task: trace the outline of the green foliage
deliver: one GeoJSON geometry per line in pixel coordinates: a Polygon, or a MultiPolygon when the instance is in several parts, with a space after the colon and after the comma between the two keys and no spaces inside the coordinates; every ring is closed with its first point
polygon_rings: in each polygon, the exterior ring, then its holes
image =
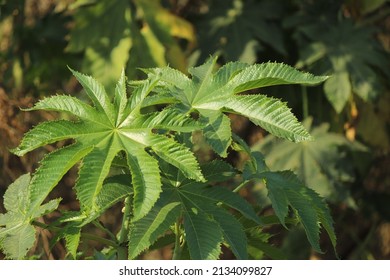
{"type": "Polygon", "coordinates": [[[165,178],[161,197],[152,210],[146,217],[134,223],[129,235],[130,245],[130,258],[137,256],[142,250],[147,248],[155,242],[157,238],[165,233],[182,214],[184,218],[184,230],[186,234],[185,241],[188,245],[189,252],[192,259],[217,259],[221,252],[220,244],[224,239],[238,259],[247,259],[246,244],[246,238],[242,226],[234,216],[224,209],[223,205],[233,209],[257,223],[261,223],[250,204],[237,194],[223,187],[211,187],[209,183],[222,182],[231,178],[236,175],[236,171],[229,165],[221,161],[213,161],[201,167],[207,183],[198,182],[186,179],[180,170],[165,164],[162,169],[165,178]],[[171,211],[166,214],[167,207],[171,211]],[[138,242],[141,237],[143,242],[138,242]],[[134,241],[135,247],[131,246],[134,241]]]}
{"type": "Polygon", "coordinates": [[[228,1],[218,0],[220,1],[212,1],[206,13],[197,24],[200,34],[200,42],[201,60],[206,59],[209,54],[217,54],[224,57],[225,61],[233,61],[238,60],[249,63],[253,63],[257,61],[257,52],[262,50],[268,45],[284,55],[286,52],[283,42],[281,28],[278,24],[282,17],[284,8],[281,1],[271,1],[267,0],[259,1],[244,1],[240,0],[228,1]]]}
{"type": "Polygon", "coordinates": [[[375,30],[369,27],[359,26],[349,20],[346,20],[336,23],[322,32],[319,32],[320,27],[302,28],[302,33],[307,37],[309,42],[304,42],[305,46],[300,49],[300,58],[296,65],[299,68],[306,67],[312,72],[320,74],[330,74],[333,76],[324,83],[324,91],[327,98],[337,113],[340,113],[354,94],[358,96],[366,102],[375,100],[383,91],[383,79],[388,77],[387,72],[388,59],[379,43],[371,39],[374,35],[375,30]]]}
{"type": "Polygon", "coordinates": [[[282,171],[270,171],[265,162],[264,156],[258,152],[252,152],[251,157],[255,160],[249,161],[244,168],[243,175],[246,182],[253,180],[260,180],[264,182],[267,188],[268,196],[270,199],[273,208],[282,225],[286,226],[285,220],[289,213],[289,206],[293,210],[295,215],[302,224],[306,232],[307,237],[311,245],[316,251],[321,252],[319,245],[319,234],[321,226],[325,229],[329,236],[334,249],[336,245],[336,238],[333,227],[333,222],[329,210],[317,193],[309,188],[303,183],[298,178],[293,172],[288,170],[282,171]]]}
{"type": "MultiPolygon", "coordinates": [[[[111,240],[98,239],[116,250],[118,258],[135,258],[170,232],[175,235],[174,258],[185,258],[186,251],[190,259],[218,259],[222,252],[221,245],[228,247],[237,259],[245,259],[258,254],[255,244],[248,255],[248,239],[264,241],[261,231],[248,230],[241,221],[250,221],[254,229],[261,228],[262,223],[251,204],[238,194],[239,186],[234,190],[225,186],[229,181],[242,186],[250,179],[265,179],[275,212],[283,226],[290,206],[306,230],[309,242],[317,252],[321,252],[319,245],[319,226],[325,227],[334,247],[336,241],[328,209],[317,194],[299,182],[292,172],[270,172],[264,163],[251,153],[245,142],[232,134],[227,113],[235,113],[246,117],[276,136],[297,142],[313,139],[285,104],[278,100],[264,95],[238,94],[248,90],[274,85],[293,84],[315,85],[328,78],[300,72],[284,64],[272,63],[249,65],[238,62],[229,63],[216,70],[216,58],[211,58],[203,65],[189,69],[190,77],[170,67],[144,69],[148,76],[145,80],[129,82],[131,89],[128,96],[124,71],[116,85],[111,98],[102,85],[92,77],[70,70],[82,86],[92,105],[70,96],[60,95],[44,98],[28,110],[45,110],[63,112],[71,118],[40,123],[25,134],[20,144],[13,152],[20,156],[40,147],[63,140],[74,140],[71,144],[53,151],[43,158],[31,179],[16,187],[23,188],[23,195],[18,203],[23,206],[23,215],[14,220],[13,215],[7,213],[2,220],[4,224],[2,246],[6,252],[12,240],[5,232],[11,232],[14,238],[22,238],[24,233],[30,235],[22,251],[10,253],[11,258],[22,258],[34,241],[31,223],[36,218],[56,209],[58,200],[42,205],[45,199],[69,169],[81,162],[75,187],[76,196],[80,204],[80,210],[66,213],[55,224],[56,240],[64,237],[69,256],[77,259],[79,245],[85,226],[91,223],[107,232],[96,220],[109,208],[120,201],[125,203],[121,228],[117,236],[110,232],[111,240]],[[222,157],[226,157],[230,146],[239,147],[251,155],[243,174],[222,160],[216,160],[200,165],[192,151],[191,132],[199,129],[214,151],[222,157]],[[11,227],[16,221],[24,227],[11,227]]],[[[10,212],[16,211],[5,196],[6,209],[10,212]]],[[[267,246],[259,246],[273,255],[279,254],[267,246]]],[[[9,191],[14,193],[14,186],[9,191]]]]}
{"type": "Polygon", "coordinates": [[[311,118],[304,120],[303,124],[314,138],[316,141],[295,144],[275,138],[271,135],[267,136],[262,142],[252,147],[253,151],[259,151],[267,155],[267,164],[274,170],[283,170],[290,169],[295,172],[305,185],[310,186],[322,196],[334,201],[339,200],[347,201],[351,199],[350,194],[345,184],[351,183],[355,175],[351,165],[347,164],[351,157],[350,153],[354,151],[367,152],[366,148],[356,143],[352,143],[344,137],[336,133],[329,132],[329,124],[325,123],[318,126],[313,126],[311,118]]]}
{"type": "MultiPolygon", "coordinates": [[[[293,115],[285,104],[278,100],[262,95],[236,95],[239,93],[256,88],[260,88],[268,86],[288,84],[301,84],[314,85],[323,81],[328,77],[316,76],[300,72],[289,66],[283,64],[273,63],[258,64],[250,66],[240,62],[232,62],[223,66],[214,73],[216,58],[209,60],[203,65],[189,69],[192,79],[169,67],[161,69],[147,69],[146,73],[152,76],[161,75],[160,84],[168,88],[169,92],[165,93],[164,97],[170,96],[173,100],[173,107],[185,114],[195,113],[199,115],[199,120],[205,125],[204,135],[207,142],[220,156],[226,157],[228,148],[231,142],[231,132],[229,120],[224,113],[235,113],[247,117],[254,123],[262,127],[276,136],[288,139],[296,142],[310,140],[310,136],[293,115]]],[[[164,99],[160,103],[164,103],[168,101],[164,99]]]]}
{"type": "Polygon", "coordinates": [[[54,199],[36,208],[30,202],[28,198],[30,178],[30,174],[24,174],[9,186],[4,196],[4,206],[7,211],[5,214],[0,214],[0,249],[5,253],[8,258],[15,259],[23,259],[31,248],[34,246],[36,231],[34,227],[31,223],[33,220],[55,210],[58,206],[60,202],[60,199],[54,199]]]}
{"type": "MultiPolygon", "coordinates": [[[[143,254],[158,248],[166,255],[167,245],[174,246],[174,258],[229,258],[226,247],[238,258],[303,258],[313,257],[307,238],[313,243],[322,225],[305,232],[303,222],[310,225],[313,217],[320,217],[318,212],[299,218],[301,204],[296,203],[295,189],[308,201],[314,200],[310,191],[299,187],[308,186],[332,203],[340,238],[338,249],[342,258],[387,258],[379,249],[381,219],[388,219],[387,171],[389,151],[388,42],[388,0],[296,0],[170,1],[156,0],[0,1],[0,77],[0,134],[4,136],[0,150],[0,189],[5,190],[11,181],[27,170],[36,170],[25,190],[25,220],[18,216],[21,228],[9,231],[14,213],[9,194],[0,219],[0,247],[7,258],[42,257],[48,252],[41,249],[46,240],[35,240],[35,227],[41,227],[53,233],[50,245],[56,258],[144,258],[143,254]],[[260,223],[250,219],[226,203],[225,196],[217,202],[198,203],[193,189],[186,189],[191,199],[176,200],[171,196],[175,183],[184,181],[196,185],[206,192],[216,187],[245,196],[257,213],[270,213],[269,207],[288,208],[288,215],[259,216],[260,223]],[[69,65],[96,78],[104,87],[84,83],[86,95],[43,97],[52,92],[76,92],[80,88],[65,66],[69,65]],[[140,102],[139,113],[132,115],[131,128],[139,127],[141,131],[130,135],[141,141],[144,136],[151,142],[125,146],[117,135],[124,133],[120,124],[139,105],[130,105],[129,99],[140,102]],[[201,228],[188,225],[189,220],[199,224],[212,225],[218,229],[204,248],[191,241],[206,234],[201,228]],[[58,213],[45,213],[44,217],[37,216],[39,209],[55,194],[64,199],[58,213]],[[310,88],[288,85],[320,83],[326,77],[313,77],[278,63],[260,63],[267,61],[282,61],[315,74],[330,76],[321,87],[310,88]],[[17,146],[24,131],[47,117],[51,121],[37,125],[25,137],[16,153],[27,154],[21,158],[10,155],[8,148],[17,146]],[[273,235],[267,233],[268,226],[279,227],[282,220],[291,231],[273,235]],[[146,79],[142,81],[122,82],[116,94],[115,86],[123,68],[128,79],[146,79]],[[43,100],[33,107],[41,112],[19,112],[17,108],[26,108],[38,98],[43,100]],[[273,170],[295,171],[301,183],[288,171],[273,172],[265,179],[258,174],[270,172],[267,165],[273,170]],[[94,206],[74,209],[74,197],[94,206]],[[188,68],[206,60],[211,53],[220,58],[208,60],[204,66],[188,68]],[[224,175],[225,160],[237,168],[224,175]],[[194,154],[199,162],[205,182],[190,179],[201,175],[194,154]],[[61,238],[65,243],[67,254],[56,248],[61,238]],[[76,196],[66,194],[76,179],[76,196]],[[105,246],[101,251],[85,249],[98,243],[105,246]],[[270,198],[276,194],[288,198],[271,203],[270,198]],[[227,227],[222,222],[230,219],[233,214],[235,226],[227,227]],[[253,145],[251,150],[233,131],[253,145]],[[48,150],[52,152],[44,156],[38,168],[36,161],[48,150]],[[304,121],[303,126],[292,116],[291,111],[304,121]],[[254,176],[255,185],[244,184],[254,176]],[[205,168],[215,170],[211,178],[205,168]],[[259,150],[266,156],[267,166],[262,155],[254,152],[259,150]],[[250,123],[234,113],[249,118],[250,123]],[[50,191],[57,185],[66,187],[50,191]],[[118,204],[124,204],[122,214],[118,204]],[[230,153],[232,149],[244,154],[230,153]],[[147,75],[137,70],[140,66],[147,75]]],[[[179,185],[176,197],[187,197],[179,185]]],[[[331,245],[321,238],[321,249],[331,245]]],[[[330,249],[325,255],[314,257],[332,258],[330,249]]]]}
{"type": "Polygon", "coordinates": [[[175,37],[182,38],[192,44],[195,39],[194,31],[191,25],[183,19],[172,14],[157,1],[136,0],[132,1],[122,0],[104,0],[72,7],[75,9],[74,15],[75,25],[71,32],[67,51],[73,53],[84,52],[83,67],[84,71],[90,72],[105,85],[113,85],[124,67],[130,71],[126,74],[131,77],[135,77],[137,72],[133,71],[138,67],[144,67],[163,66],[169,63],[178,69],[185,70],[186,60],[184,53],[175,37]]]}
{"type": "Polygon", "coordinates": [[[141,114],[140,110],[142,102],[156,84],[155,78],[146,81],[134,91],[132,97],[127,99],[124,72],[116,85],[114,103],[111,102],[102,85],[92,78],[72,70],[93,103],[94,107],[65,95],[46,98],[37,103],[31,110],[43,109],[67,112],[79,118],[76,122],[64,120],[42,123],[27,133],[19,146],[13,151],[18,155],[22,155],[38,147],[64,139],[75,139],[76,143],[53,152],[45,157],[33,177],[31,190],[29,198],[33,206],[38,207],[61,178],[74,164],[83,159],[75,189],[83,211],[87,215],[98,210],[97,199],[114,158],[121,150],[126,153],[128,167],[132,175],[132,182],[134,189],[134,214],[137,219],[144,216],[151,208],[156,201],[161,191],[161,184],[157,161],[146,152],[145,148],[149,147],[160,156],[172,164],[181,167],[189,177],[203,180],[196,159],[188,149],[173,140],[162,135],[152,133],[152,129],[172,129],[179,128],[185,131],[198,128],[196,122],[177,115],[173,116],[166,111],[162,111],[154,114],[141,114]]]}

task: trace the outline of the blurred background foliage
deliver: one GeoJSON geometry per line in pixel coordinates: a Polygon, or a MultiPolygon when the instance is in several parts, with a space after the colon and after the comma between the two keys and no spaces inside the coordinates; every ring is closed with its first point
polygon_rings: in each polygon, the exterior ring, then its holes
{"type": "MultiPolygon", "coordinates": [[[[0,156],[0,202],[7,186],[21,174],[33,171],[42,155],[39,151],[21,158],[9,154],[8,149],[17,145],[24,132],[41,120],[54,118],[49,113],[21,112],[19,108],[31,106],[38,98],[60,92],[76,95],[81,90],[66,66],[94,76],[106,86],[112,85],[124,67],[130,79],[141,78],[139,68],[169,65],[182,71],[191,66],[202,63],[209,55],[218,55],[220,64],[237,60],[252,63],[271,61],[284,62],[311,73],[331,76],[323,85],[311,88],[292,86],[265,89],[264,93],[283,99],[316,139],[316,142],[292,144],[268,135],[241,117],[232,116],[234,131],[248,142],[254,150],[263,152],[269,166],[276,170],[290,169],[295,171],[305,183],[325,197],[330,204],[338,238],[338,253],[342,259],[390,259],[390,95],[389,91],[390,71],[390,1],[384,0],[77,0],[0,0],[0,131],[1,135],[0,156]]],[[[260,258],[267,240],[282,250],[288,258],[297,259],[335,258],[330,250],[321,256],[311,251],[303,230],[298,228],[287,231],[278,225],[265,229],[264,240],[253,240],[249,249],[260,258]]],[[[260,204],[262,214],[272,213],[264,187],[259,183],[244,189],[242,193],[247,199],[260,204]]],[[[75,179],[75,171],[61,181],[62,188],[56,188],[52,195],[64,197],[62,210],[76,209],[77,205],[70,191],[75,179]]],[[[50,234],[41,230],[39,242],[36,246],[37,258],[63,258],[64,250],[59,244],[48,254],[50,234]]],[[[205,143],[199,140],[195,152],[205,160],[215,157],[205,143]]],[[[242,166],[245,159],[232,151],[228,159],[234,166],[242,166]]],[[[169,251],[155,250],[144,258],[166,258],[169,251]]],[[[115,217],[107,215],[102,221],[115,229],[115,217]]],[[[330,248],[328,240],[324,237],[323,248],[330,248]]]]}

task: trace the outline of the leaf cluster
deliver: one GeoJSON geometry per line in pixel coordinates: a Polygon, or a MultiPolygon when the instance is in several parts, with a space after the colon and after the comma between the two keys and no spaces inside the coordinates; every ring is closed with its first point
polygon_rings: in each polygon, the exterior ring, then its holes
{"type": "MultiPolygon", "coordinates": [[[[234,190],[218,185],[241,176],[244,183],[253,179],[265,180],[277,216],[283,225],[291,207],[304,226],[309,240],[315,250],[319,251],[319,230],[322,225],[330,236],[335,247],[335,238],[328,210],[317,194],[303,185],[291,172],[270,172],[266,166],[259,161],[242,140],[232,134],[228,114],[241,114],[276,136],[297,142],[311,140],[311,136],[282,101],[259,94],[239,94],[248,90],[276,85],[291,84],[315,85],[328,78],[304,73],[284,64],[272,63],[249,65],[239,62],[228,63],[216,70],[216,58],[211,58],[202,65],[189,69],[190,77],[170,67],[143,69],[148,76],[146,80],[126,82],[123,70],[111,97],[96,79],[70,69],[82,86],[91,104],[86,103],[67,95],[56,95],[43,99],[27,110],[45,110],[63,112],[72,116],[72,120],[62,119],[40,123],[26,134],[18,147],[13,150],[14,154],[21,156],[35,149],[58,141],[70,139],[74,142],[45,155],[30,181],[23,184],[23,199],[17,202],[23,207],[23,226],[27,228],[32,239],[31,222],[37,217],[44,214],[43,209],[53,211],[58,205],[58,200],[51,202],[49,208],[43,203],[48,195],[70,168],[80,162],[75,191],[81,210],[65,215],[60,221],[66,225],[57,235],[66,239],[68,252],[75,258],[83,227],[99,218],[108,208],[122,200],[125,204],[122,228],[118,238],[112,235],[112,242],[118,249],[118,256],[125,243],[128,258],[135,258],[167,232],[171,232],[176,236],[174,258],[188,254],[191,259],[217,259],[221,253],[221,243],[229,247],[237,258],[248,259],[246,230],[240,219],[250,220],[259,228],[262,223],[251,205],[234,190]],[[248,167],[241,173],[222,160],[216,160],[201,166],[192,152],[191,131],[201,130],[207,143],[222,158],[226,157],[230,147],[242,149],[251,156],[248,167]],[[130,87],[130,96],[127,90],[127,83],[130,87]]],[[[3,220],[5,240],[18,237],[19,230],[5,233],[14,221],[11,217],[3,220]]],[[[6,206],[9,215],[13,215],[14,208],[6,206]]],[[[31,244],[24,245],[24,254],[31,244]]]]}

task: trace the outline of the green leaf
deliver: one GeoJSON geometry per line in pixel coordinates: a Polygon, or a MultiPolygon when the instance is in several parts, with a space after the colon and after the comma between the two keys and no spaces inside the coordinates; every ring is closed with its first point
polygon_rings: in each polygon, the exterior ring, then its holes
{"type": "Polygon", "coordinates": [[[105,179],[109,173],[111,164],[115,156],[121,149],[119,142],[116,138],[110,140],[112,141],[103,142],[104,146],[102,148],[98,147],[94,148],[90,153],[86,155],[80,168],[79,175],[75,188],[77,196],[80,202],[82,211],[88,212],[95,211],[96,207],[97,207],[96,200],[105,179]],[[86,161],[89,164],[85,164],[86,161]]]}
{"type": "Polygon", "coordinates": [[[137,220],[147,214],[153,206],[157,200],[160,194],[161,190],[161,183],[159,173],[158,161],[149,156],[149,154],[143,150],[137,150],[130,148],[128,149],[132,152],[128,154],[127,160],[130,170],[132,174],[132,183],[134,191],[134,220],[137,220]]]}
{"type": "Polygon", "coordinates": [[[156,135],[155,134],[151,140],[151,146],[154,152],[161,158],[165,161],[175,166],[183,172],[187,177],[191,179],[195,179],[199,181],[204,181],[204,178],[200,170],[199,165],[195,157],[188,148],[184,146],[179,144],[172,139],[156,135]]]}
{"type": "Polygon", "coordinates": [[[262,127],[276,136],[284,138],[296,142],[312,140],[311,136],[299,122],[286,105],[279,100],[261,95],[238,95],[229,99],[224,106],[233,111],[249,118],[254,123],[262,127]]]}
{"type": "Polygon", "coordinates": [[[127,96],[126,87],[125,74],[123,69],[120,77],[117,83],[115,88],[114,103],[115,107],[117,108],[116,113],[117,113],[116,120],[116,126],[123,122],[126,116],[125,115],[125,110],[127,103],[127,96]]]}
{"type": "Polygon", "coordinates": [[[141,219],[132,222],[130,226],[129,237],[129,259],[133,259],[137,256],[144,250],[150,247],[160,236],[164,235],[171,225],[176,221],[180,214],[180,202],[174,200],[170,191],[165,193],[162,193],[159,199],[149,213],[141,219]]]}
{"type": "MultiPolygon", "coordinates": [[[[313,73],[318,73],[331,74],[331,78],[324,84],[324,89],[326,96],[336,111],[340,113],[348,101],[351,94],[357,94],[366,101],[373,100],[383,92],[381,78],[389,79],[386,53],[383,48],[377,40],[372,40],[372,37],[378,32],[371,26],[355,24],[351,19],[332,21],[324,26],[325,21],[318,21],[318,15],[309,15],[304,22],[300,22],[299,30],[311,39],[309,43],[305,40],[303,45],[300,46],[300,59],[297,64],[297,67],[305,67],[313,73]]],[[[324,16],[323,11],[320,16],[324,16]]],[[[303,18],[301,14],[299,18],[303,18]]]]}
{"type": "Polygon", "coordinates": [[[217,186],[208,188],[200,188],[196,189],[196,186],[192,185],[189,187],[182,187],[182,192],[190,190],[192,197],[198,197],[201,201],[205,201],[209,200],[212,203],[221,203],[229,207],[238,211],[247,218],[252,220],[257,223],[261,223],[258,217],[254,211],[252,206],[243,198],[237,194],[229,190],[222,187],[217,186]]]}
{"type": "Polygon", "coordinates": [[[64,120],[59,120],[57,121],[50,121],[39,124],[32,129],[26,133],[18,147],[12,150],[14,154],[21,156],[39,147],[52,143],[70,138],[82,137],[89,134],[93,134],[95,138],[100,138],[106,136],[106,132],[102,131],[99,127],[98,130],[93,130],[93,125],[92,127],[87,123],[80,122],[76,123],[64,120]]]}
{"type": "Polygon", "coordinates": [[[249,66],[244,63],[234,62],[224,65],[215,73],[217,57],[208,59],[203,65],[190,68],[191,80],[174,70],[168,67],[161,70],[157,69],[145,69],[149,76],[154,77],[160,76],[160,81],[156,89],[156,97],[161,93],[163,102],[174,102],[170,107],[185,115],[194,113],[199,115],[199,121],[203,123],[202,131],[206,141],[216,153],[223,157],[227,157],[227,150],[231,143],[231,130],[228,117],[222,115],[224,111],[240,114],[249,118],[256,124],[261,126],[273,134],[296,142],[310,140],[311,138],[285,104],[278,100],[261,95],[236,95],[236,93],[256,88],[274,85],[295,84],[315,85],[326,80],[327,76],[314,76],[308,73],[304,73],[284,64],[276,63],[266,63],[249,66]],[[170,92],[172,99],[167,98],[170,92]]]}
{"type": "Polygon", "coordinates": [[[315,76],[309,73],[306,73],[299,71],[292,67],[281,63],[265,63],[261,64],[257,64],[247,67],[235,76],[229,83],[234,89],[234,93],[237,93],[253,89],[276,85],[294,84],[311,85],[316,85],[324,81],[329,77],[325,76],[315,76]]]}
{"type": "Polygon", "coordinates": [[[247,63],[240,62],[234,61],[236,62],[230,62],[225,64],[219,68],[215,74],[215,81],[218,82],[219,86],[224,86],[242,70],[249,66],[247,63]]]}
{"type": "Polygon", "coordinates": [[[292,143],[272,136],[268,136],[261,142],[252,147],[252,151],[259,151],[267,155],[267,163],[271,170],[291,170],[296,173],[303,183],[331,201],[344,201],[351,200],[349,190],[345,187],[355,176],[352,170],[346,162],[352,160],[349,155],[352,151],[358,151],[358,149],[353,147],[345,137],[335,133],[329,132],[329,123],[324,123],[318,126],[313,126],[311,117],[302,123],[310,133],[316,140],[311,142],[299,143],[292,143]]]}
{"type": "Polygon", "coordinates": [[[7,211],[6,213],[0,215],[0,248],[5,254],[7,258],[16,259],[23,259],[34,245],[36,238],[36,230],[31,224],[34,218],[38,218],[49,212],[54,211],[58,206],[60,199],[51,200],[49,202],[37,209],[34,209],[28,198],[30,185],[30,174],[26,174],[21,176],[13,183],[8,187],[4,195],[4,206],[7,211]]]}
{"type": "Polygon", "coordinates": [[[133,46],[133,39],[130,33],[131,15],[130,6],[128,2],[123,0],[114,0],[110,1],[104,0],[96,1],[84,7],[78,7],[73,14],[75,24],[71,31],[69,43],[66,51],[73,52],[84,52],[83,63],[83,70],[90,73],[101,81],[104,85],[109,86],[113,85],[116,78],[120,75],[122,68],[125,67],[128,60],[130,51],[133,46]]]}
{"type": "Polygon", "coordinates": [[[7,211],[14,212],[25,213],[27,209],[28,201],[27,189],[31,178],[29,174],[26,174],[19,177],[15,182],[8,186],[6,193],[4,195],[4,206],[7,211]]]}
{"type": "Polygon", "coordinates": [[[220,114],[216,114],[207,118],[202,117],[200,121],[206,124],[203,130],[203,134],[205,138],[207,143],[212,147],[214,151],[222,157],[227,157],[227,150],[231,143],[231,134],[230,119],[226,115],[220,114]]]}
{"type": "Polygon", "coordinates": [[[30,211],[34,211],[40,206],[51,191],[70,168],[74,165],[83,157],[91,151],[92,147],[86,147],[76,144],[75,145],[71,145],[61,149],[54,151],[46,156],[40,163],[39,167],[34,174],[31,181],[29,189],[29,202],[31,205],[30,211]]]}
{"type": "Polygon", "coordinates": [[[348,72],[338,72],[333,75],[325,82],[324,86],[324,90],[327,98],[338,114],[342,111],[350,97],[351,93],[351,85],[348,72]]]}
{"type": "Polygon", "coordinates": [[[217,223],[211,219],[211,217],[197,208],[193,207],[189,201],[184,202],[185,207],[184,218],[184,228],[186,232],[186,239],[190,253],[191,259],[197,259],[204,260],[217,259],[219,256],[221,251],[220,244],[223,240],[223,236],[221,231],[217,223]]]}
{"type": "Polygon", "coordinates": [[[182,115],[181,113],[176,110],[170,110],[169,108],[159,112],[151,113],[138,118],[131,123],[130,127],[136,127],[141,125],[144,127],[148,127],[157,129],[172,130],[180,132],[190,132],[201,129],[202,125],[198,122],[192,119],[182,115]]]}
{"type": "MultiPolygon", "coordinates": [[[[160,171],[157,162],[154,158],[155,154],[177,167],[181,168],[186,176],[200,180],[204,180],[197,161],[191,151],[168,136],[155,133],[165,129],[167,134],[176,131],[191,131],[200,127],[198,122],[186,115],[181,115],[173,108],[167,108],[160,112],[145,114],[141,111],[143,101],[158,83],[161,75],[149,76],[147,80],[135,84],[131,96],[127,97],[125,77],[123,71],[114,92],[114,97],[112,102],[101,84],[93,78],[71,70],[83,87],[94,106],[88,105],[74,98],[63,96],[57,96],[45,99],[32,108],[35,109],[51,110],[69,113],[77,118],[76,122],[63,120],[47,122],[38,125],[27,133],[19,146],[14,151],[17,155],[22,155],[39,147],[62,140],[73,139],[76,143],[55,151],[45,157],[33,178],[29,198],[35,212],[49,193],[70,168],[82,160],[79,170],[79,177],[75,187],[77,196],[81,204],[81,209],[85,215],[95,218],[115,200],[111,196],[109,201],[102,201],[101,193],[104,182],[110,172],[113,160],[119,152],[124,152],[129,162],[121,167],[129,170],[132,176],[134,195],[134,211],[137,219],[147,214],[157,200],[161,191],[160,171]],[[149,154],[146,149],[155,153],[149,154]]],[[[85,223],[91,220],[86,218],[85,223]]]]}
{"type": "Polygon", "coordinates": [[[212,211],[213,218],[216,220],[223,235],[224,239],[228,244],[230,248],[234,254],[238,259],[244,260],[248,259],[247,246],[247,239],[243,227],[239,221],[232,215],[226,211],[222,209],[216,207],[212,211]]]}
{"type": "Polygon", "coordinates": [[[241,0],[229,1],[217,0],[211,2],[207,13],[196,22],[199,33],[199,42],[201,53],[201,60],[206,59],[209,54],[221,54],[226,61],[238,60],[250,63],[257,61],[257,52],[263,50],[264,46],[269,46],[284,55],[286,51],[283,42],[280,24],[283,12],[283,1],[265,1],[241,0]]]}
{"type": "Polygon", "coordinates": [[[0,246],[1,250],[5,253],[7,258],[15,259],[19,260],[24,258],[28,252],[33,246],[35,242],[35,237],[36,233],[35,229],[32,225],[28,224],[22,224],[18,226],[6,231],[0,231],[0,246]],[[2,237],[3,233],[6,234],[4,237],[2,237]]]}
{"type": "Polygon", "coordinates": [[[66,230],[63,234],[65,239],[65,243],[68,254],[74,259],[76,259],[77,251],[77,250],[79,246],[81,234],[81,228],[77,227],[70,227],[66,229],[66,230]]]}
{"type": "Polygon", "coordinates": [[[214,160],[212,161],[201,165],[202,173],[203,173],[205,178],[208,183],[217,182],[223,182],[233,178],[238,172],[229,164],[224,161],[220,160],[214,160]]]}
{"type": "Polygon", "coordinates": [[[51,111],[49,110],[64,112],[72,114],[77,117],[81,119],[99,124],[105,121],[105,119],[102,119],[101,114],[99,114],[89,105],[85,103],[74,97],[63,95],[58,95],[54,96],[48,97],[39,101],[31,108],[25,111],[36,110],[46,110],[51,111]]]}
{"type": "Polygon", "coordinates": [[[296,214],[304,228],[308,239],[311,245],[317,252],[321,252],[321,248],[319,246],[319,237],[320,227],[323,226],[330,238],[334,249],[336,245],[336,238],[333,227],[333,222],[326,204],[320,199],[319,195],[312,190],[304,186],[297,178],[295,174],[290,171],[284,171],[282,172],[264,172],[260,175],[265,181],[272,204],[279,219],[283,225],[288,213],[288,206],[291,206],[295,210],[296,214]]]}
{"type": "Polygon", "coordinates": [[[118,202],[124,200],[124,198],[132,194],[133,190],[129,184],[130,180],[130,176],[126,175],[118,175],[107,178],[105,181],[101,190],[96,200],[97,209],[99,209],[98,216],[100,216],[104,211],[118,202]]]}
{"type": "Polygon", "coordinates": [[[88,96],[90,98],[98,112],[104,113],[111,124],[114,118],[114,109],[112,104],[102,84],[93,78],[84,74],[78,72],[70,68],[70,70],[80,83],[88,96]]]}
{"type": "MultiPolygon", "coordinates": [[[[259,219],[250,204],[237,194],[220,186],[211,187],[204,183],[186,178],[180,170],[169,164],[161,162],[160,167],[162,171],[163,192],[153,208],[146,216],[134,222],[133,232],[138,234],[129,237],[130,245],[135,249],[130,258],[135,258],[140,252],[150,246],[158,237],[163,235],[182,213],[184,217],[184,233],[191,258],[202,259],[215,259],[219,257],[221,243],[225,241],[237,257],[243,259],[247,258],[246,251],[246,238],[241,225],[237,219],[228,212],[225,206],[236,210],[256,224],[260,223],[259,219]],[[158,220],[155,215],[163,215],[158,220]],[[169,215],[165,212],[169,209],[169,215]]],[[[224,182],[233,178],[238,173],[228,164],[219,159],[201,166],[207,182],[224,182]]]]}

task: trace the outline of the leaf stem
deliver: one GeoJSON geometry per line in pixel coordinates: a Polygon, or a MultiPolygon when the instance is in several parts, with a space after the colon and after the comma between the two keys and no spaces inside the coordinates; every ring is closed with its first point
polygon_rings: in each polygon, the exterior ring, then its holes
{"type": "MultiPolygon", "coordinates": [[[[96,241],[100,243],[100,244],[104,244],[108,246],[111,246],[115,248],[118,248],[118,244],[115,242],[111,240],[92,234],[82,232],[81,234],[81,238],[84,239],[96,241]]],[[[49,230],[53,232],[58,232],[62,230],[60,229],[62,228],[49,225],[46,224],[41,222],[35,221],[34,222],[33,220],[32,225],[37,226],[41,228],[49,230]]]]}
{"type": "Polygon", "coordinates": [[[182,246],[181,248],[180,240],[181,236],[180,227],[180,217],[175,224],[175,244],[173,253],[172,260],[177,260],[181,258],[182,246]]]}
{"type": "Polygon", "coordinates": [[[248,180],[244,180],[241,184],[240,182],[240,186],[239,184],[233,191],[235,193],[236,193],[245,186],[245,184],[249,182],[248,180]]]}
{"type": "Polygon", "coordinates": [[[129,223],[131,215],[131,201],[130,196],[125,199],[125,204],[123,213],[122,224],[120,231],[119,240],[120,247],[118,249],[118,259],[128,259],[128,253],[126,243],[128,239],[129,225],[129,223]]]}
{"type": "Polygon", "coordinates": [[[304,119],[307,119],[309,115],[309,105],[307,92],[307,88],[305,86],[301,86],[302,98],[302,107],[303,115],[304,119]]]}
{"type": "Polygon", "coordinates": [[[112,240],[117,240],[116,236],[101,223],[97,220],[96,220],[92,222],[95,226],[104,232],[109,236],[110,236],[112,240]]]}

